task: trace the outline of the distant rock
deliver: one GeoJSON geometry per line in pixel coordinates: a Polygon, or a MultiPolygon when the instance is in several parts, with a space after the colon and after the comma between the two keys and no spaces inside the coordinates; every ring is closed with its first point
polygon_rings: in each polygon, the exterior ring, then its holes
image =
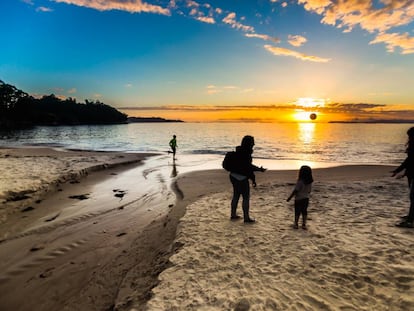
{"type": "Polygon", "coordinates": [[[171,120],[158,117],[128,117],[127,119],[127,123],[145,123],[168,122],[183,122],[185,121],[179,120],[171,120]]]}

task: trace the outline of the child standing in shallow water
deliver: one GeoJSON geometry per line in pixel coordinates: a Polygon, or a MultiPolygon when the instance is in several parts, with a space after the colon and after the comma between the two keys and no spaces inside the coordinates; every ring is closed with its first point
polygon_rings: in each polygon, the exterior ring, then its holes
{"type": "Polygon", "coordinates": [[[302,216],[302,228],[306,230],[307,210],[309,203],[309,199],[311,191],[311,186],[313,182],[312,171],[310,167],[305,165],[300,168],[297,181],[295,187],[290,195],[287,199],[288,203],[295,195],[295,211],[294,228],[298,230],[298,223],[301,214],[302,216]]]}

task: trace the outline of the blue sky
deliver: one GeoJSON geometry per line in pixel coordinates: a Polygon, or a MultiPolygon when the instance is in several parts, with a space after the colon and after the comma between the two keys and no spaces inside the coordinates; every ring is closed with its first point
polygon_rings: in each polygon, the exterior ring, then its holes
{"type": "Polygon", "coordinates": [[[53,94],[63,97],[73,97],[79,100],[94,99],[118,107],[151,108],[182,105],[195,107],[280,105],[296,103],[299,98],[311,98],[328,103],[354,104],[369,103],[386,109],[414,109],[414,0],[359,1],[355,0],[299,0],[295,1],[265,0],[187,1],[139,0],[1,0],[0,5],[0,26],[2,30],[2,43],[0,49],[0,79],[33,95],[53,94]]]}

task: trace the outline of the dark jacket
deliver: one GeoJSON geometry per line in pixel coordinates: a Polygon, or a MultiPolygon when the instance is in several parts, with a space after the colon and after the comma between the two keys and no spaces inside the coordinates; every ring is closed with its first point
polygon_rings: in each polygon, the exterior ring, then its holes
{"type": "Polygon", "coordinates": [[[405,168],[405,174],[409,180],[412,180],[414,177],[414,150],[409,150],[407,153],[407,157],[401,164],[398,168],[394,170],[395,175],[396,174],[404,170],[405,168]]]}
{"type": "Polygon", "coordinates": [[[257,171],[262,171],[262,169],[253,164],[252,163],[252,151],[251,149],[243,148],[242,146],[238,146],[237,148],[236,146],[236,151],[238,162],[237,168],[232,172],[240,174],[247,177],[254,182],[255,182],[255,176],[254,172],[257,171]]]}

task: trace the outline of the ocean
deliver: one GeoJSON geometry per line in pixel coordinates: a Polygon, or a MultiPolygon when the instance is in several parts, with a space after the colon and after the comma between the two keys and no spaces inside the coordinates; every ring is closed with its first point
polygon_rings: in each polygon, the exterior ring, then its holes
{"type": "Polygon", "coordinates": [[[322,167],[344,164],[361,164],[398,165],[405,157],[405,145],[407,138],[406,131],[413,125],[407,124],[306,123],[132,123],[120,125],[37,127],[30,129],[4,132],[0,132],[0,147],[21,146],[46,146],[71,149],[155,153],[166,154],[169,149],[168,144],[173,134],[177,135],[178,148],[177,158],[198,160],[210,163],[209,168],[219,167],[224,154],[239,144],[244,135],[251,135],[255,137],[254,161],[272,169],[293,168],[304,163],[322,167]]]}

